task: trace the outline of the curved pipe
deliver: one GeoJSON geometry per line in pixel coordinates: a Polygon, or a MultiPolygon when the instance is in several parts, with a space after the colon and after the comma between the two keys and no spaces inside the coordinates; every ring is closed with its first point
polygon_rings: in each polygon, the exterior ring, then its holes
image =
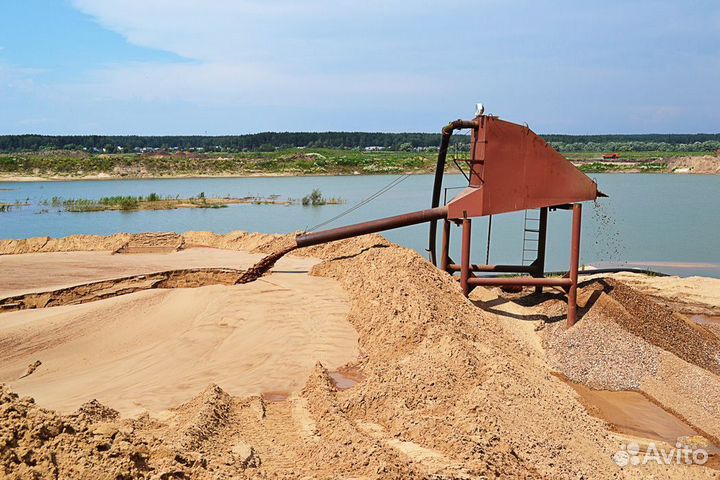
{"type": "MultiPolygon", "coordinates": [[[[477,120],[468,121],[458,119],[445,126],[442,130],[442,138],[440,148],[439,148],[433,188],[431,208],[438,208],[442,189],[442,183],[446,161],[450,140],[454,130],[458,130],[468,128],[475,128],[479,125],[477,120]]],[[[430,254],[430,261],[437,266],[436,244],[437,224],[437,219],[430,222],[428,251],[430,254]]]]}

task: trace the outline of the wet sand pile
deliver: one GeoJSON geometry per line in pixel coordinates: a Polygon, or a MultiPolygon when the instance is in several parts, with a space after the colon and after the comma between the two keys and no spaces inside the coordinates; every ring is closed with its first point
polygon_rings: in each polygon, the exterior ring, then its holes
{"type": "Polygon", "coordinates": [[[666,306],[617,280],[609,279],[592,280],[579,290],[582,320],[577,327],[567,332],[562,323],[556,324],[547,329],[545,339],[553,353],[557,353],[555,360],[564,367],[560,370],[573,380],[595,388],[620,389],[637,389],[642,378],[657,373],[659,354],[666,352],[717,375],[720,371],[720,339],[706,329],[688,320],[686,316],[676,313],[666,306]]]}
{"type": "Polygon", "coordinates": [[[264,257],[259,261],[251,266],[235,283],[240,284],[253,282],[268,272],[274,265],[280,259],[297,248],[297,246],[293,240],[286,243],[288,244],[279,247],[264,257]]]}
{"type": "MultiPolygon", "coordinates": [[[[302,478],[607,478],[635,478],[638,473],[619,469],[610,458],[621,442],[610,434],[604,423],[586,413],[574,390],[556,377],[535,334],[528,335],[496,315],[480,309],[463,296],[458,283],[426,262],[415,252],[388,244],[383,238],[373,235],[297,252],[325,259],[311,270],[315,279],[329,282],[323,290],[338,282],[348,295],[350,308],[346,318],[358,334],[355,366],[364,379],[351,388],[339,391],[324,362],[317,363],[301,385],[286,392],[288,397],[270,403],[261,395],[236,395],[229,388],[238,373],[207,367],[192,374],[206,381],[204,389],[192,385],[195,396],[160,414],[117,418],[100,404],[85,405],[86,414],[62,416],[41,410],[5,393],[0,409],[0,430],[5,446],[2,460],[6,475],[19,477],[32,470],[44,475],[54,471],[73,479],[122,474],[137,478],[302,478]],[[62,425],[47,433],[43,424],[62,425]]],[[[278,269],[261,281],[232,286],[214,286],[182,291],[168,290],[164,295],[197,293],[191,301],[170,312],[171,300],[156,307],[155,322],[178,315],[210,292],[232,288],[235,296],[250,288],[266,288],[281,278],[278,269]]],[[[147,291],[92,303],[54,309],[104,308],[87,312],[87,319],[123,308],[148,309],[148,305],[133,307],[130,302],[161,293],[147,291]]],[[[706,478],[706,471],[699,467],[650,466],[642,472],[662,478],[706,478]]],[[[198,319],[208,318],[203,309],[210,305],[229,322],[237,318],[239,303],[217,305],[211,300],[199,309],[198,319]]],[[[124,372],[116,371],[108,382],[124,381],[124,375],[138,371],[123,390],[133,396],[131,385],[142,378],[142,361],[124,372]]],[[[277,251],[286,239],[272,237],[256,242],[255,251],[277,251]]],[[[235,336],[222,341],[241,365],[245,347],[235,336]]],[[[235,249],[244,239],[197,235],[205,246],[216,241],[235,249]]],[[[162,345],[143,359],[152,363],[160,359],[172,370],[175,355],[163,356],[162,345]]],[[[48,331],[34,346],[41,353],[58,332],[48,331]]],[[[285,289],[286,308],[298,310],[299,296],[285,289]]],[[[67,334],[87,342],[99,339],[79,330],[67,334]]],[[[204,341],[198,330],[184,339],[187,346],[204,341]]],[[[189,372],[177,372],[169,383],[183,383],[189,372]]],[[[44,362],[27,382],[53,362],[44,362]]],[[[40,310],[1,315],[41,314],[40,310]]],[[[328,335],[310,328],[311,337],[328,335]]],[[[593,324],[584,317],[577,327],[593,324]]],[[[122,409],[99,398],[110,409],[122,409]]],[[[139,390],[153,390],[149,382],[139,390]]]]}
{"type": "Polygon", "coordinates": [[[720,438],[720,339],[709,330],[692,322],[684,315],[676,313],[655,299],[615,279],[608,278],[589,282],[579,291],[582,319],[574,328],[566,330],[562,322],[548,326],[543,332],[543,338],[548,351],[548,357],[558,370],[572,381],[600,390],[632,390],[641,392],[653,401],[687,422],[717,445],[720,438]]]}

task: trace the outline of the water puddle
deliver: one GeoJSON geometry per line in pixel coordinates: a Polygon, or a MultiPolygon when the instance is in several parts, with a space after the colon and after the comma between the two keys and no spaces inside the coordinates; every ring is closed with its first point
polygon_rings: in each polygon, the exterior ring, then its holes
{"type": "Polygon", "coordinates": [[[346,390],[352,387],[364,379],[358,367],[348,367],[346,368],[341,368],[333,372],[329,372],[329,375],[334,382],[338,390],[346,390]]]}
{"type": "Polygon", "coordinates": [[[720,327],[720,315],[691,314],[693,315],[689,315],[690,320],[697,324],[702,325],[708,326],[708,325],[720,327]]]}
{"type": "Polygon", "coordinates": [[[639,392],[629,391],[617,391],[593,390],[583,385],[566,381],[580,396],[582,404],[590,414],[604,420],[610,424],[613,431],[628,435],[663,441],[673,444],[677,441],[678,437],[700,435],[691,426],[652,402],[639,392]]]}
{"type": "MultiPolygon", "coordinates": [[[[561,376],[560,378],[568,384],[579,394],[581,402],[589,414],[608,422],[611,430],[621,434],[648,439],[652,441],[658,440],[668,443],[672,448],[681,438],[690,439],[695,439],[710,456],[705,466],[716,470],[720,468],[720,448],[712,444],[691,426],[684,421],[654,403],[639,392],[629,391],[619,391],[593,390],[583,385],[574,383],[561,376]]],[[[647,447],[640,447],[643,451],[647,447]]]]}
{"type": "Polygon", "coordinates": [[[261,395],[264,401],[268,403],[274,403],[281,402],[287,400],[289,396],[289,392],[273,391],[269,391],[267,392],[263,392],[261,395]]]}

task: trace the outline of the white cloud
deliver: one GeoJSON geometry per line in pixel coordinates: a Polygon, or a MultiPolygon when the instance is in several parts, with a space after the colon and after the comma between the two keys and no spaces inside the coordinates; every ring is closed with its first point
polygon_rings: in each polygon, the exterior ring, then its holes
{"type": "MultiPolygon", "coordinates": [[[[403,5],[373,0],[367,2],[335,1],[251,1],[131,0],[120,2],[105,0],[74,0],[74,6],[95,18],[100,24],[123,35],[132,44],[171,52],[186,58],[188,62],[118,65],[95,71],[81,87],[95,98],[138,99],[153,101],[186,101],[201,105],[281,105],[304,106],[362,105],[391,101],[399,106],[410,104],[439,90],[439,83],[430,75],[402,69],[402,52],[396,57],[389,37],[371,36],[374,29],[408,15],[403,5]]],[[[422,12],[421,1],[415,9],[422,12]]]]}
{"type": "MultiPolygon", "coordinates": [[[[179,60],[150,63],[88,64],[85,70],[43,74],[4,70],[0,65],[0,98],[13,100],[19,117],[34,103],[39,116],[48,111],[61,132],[70,125],[90,131],[141,131],[206,130],[213,121],[216,134],[231,128],[253,131],[260,129],[398,129],[431,131],[448,119],[471,114],[474,102],[483,101],[491,113],[531,125],[536,131],[577,132],[694,130],[717,124],[720,75],[716,57],[717,33],[700,25],[718,20],[719,9],[686,10],[679,2],[653,0],[590,2],[557,1],[552,9],[532,0],[470,0],[461,4],[423,0],[70,0],[73,6],[134,45],[174,53],[179,60]],[[598,31],[598,25],[612,25],[613,35],[587,34],[598,31]]],[[[9,113],[4,123],[13,125],[9,113]]]]}
{"type": "Polygon", "coordinates": [[[252,106],[291,106],[295,107],[328,106],[361,106],[370,101],[392,101],[402,103],[403,97],[408,101],[426,96],[439,88],[426,78],[403,75],[378,73],[354,74],[350,76],[316,72],[295,73],[260,65],[224,63],[203,63],[199,64],[139,64],[111,67],[94,73],[89,80],[69,89],[80,89],[89,93],[97,100],[123,100],[128,99],[155,102],[183,101],[199,105],[252,106]]]}

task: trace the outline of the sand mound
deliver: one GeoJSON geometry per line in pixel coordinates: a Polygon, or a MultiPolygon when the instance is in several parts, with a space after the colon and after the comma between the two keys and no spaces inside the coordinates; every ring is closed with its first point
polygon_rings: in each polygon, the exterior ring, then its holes
{"type": "Polygon", "coordinates": [[[582,312],[582,319],[576,326],[567,331],[560,322],[544,330],[544,340],[548,348],[548,357],[558,370],[572,381],[600,390],[632,390],[639,391],[679,418],[688,422],[705,437],[717,443],[720,438],[720,378],[717,373],[720,360],[720,340],[708,330],[691,322],[683,315],[677,314],[655,299],[617,280],[608,278],[592,281],[581,289],[579,296],[586,305],[582,312]]]}
{"type": "Polygon", "coordinates": [[[253,251],[282,236],[236,231],[223,235],[219,235],[209,232],[187,232],[183,234],[163,232],[153,233],[131,234],[122,233],[106,237],[90,235],[76,235],[63,238],[38,237],[19,240],[0,240],[0,255],[13,255],[31,253],[52,252],[87,251],[108,251],[122,253],[146,253],[156,251],[176,251],[183,248],[198,247],[207,247],[237,250],[253,251]]]}
{"type": "Polygon", "coordinates": [[[81,405],[77,411],[72,414],[72,416],[83,418],[92,423],[117,420],[120,416],[118,411],[103,405],[95,399],[93,399],[81,405]]]}
{"type": "Polygon", "coordinates": [[[187,232],[183,234],[186,247],[208,247],[235,250],[255,251],[255,250],[281,236],[273,235],[235,231],[224,235],[220,235],[210,232],[187,232]]]}
{"type": "Polygon", "coordinates": [[[129,239],[121,246],[114,251],[114,253],[138,253],[161,252],[168,252],[177,251],[183,248],[185,241],[183,236],[172,232],[164,232],[162,233],[148,233],[131,235],[129,239]]]}
{"type": "Polygon", "coordinates": [[[559,325],[549,329],[547,339],[562,372],[573,380],[595,388],[622,389],[637,389],[644,377],[651,376],[657,372],[659,355],[663,352],[668,352],[687,362],[716,374],[720,374],[720,338],[650,297],[619,281],[612,279],[592,280],[579,291],[580,304],[588,303],[581,311],[582,319],[577,328],[566,331],[559,325]]]}
{"type": "Polygon", "coordinates": [[[148,445],[133,435],[119,432],[116,428],[104,429],[95,429],[86,421],[61,416],[53,412],[39,408],[29,397],[20,398],[6,387],[0,384],[0,469],[3,478],[15,479],[52,478],[93,479],[100,475],[111,478],[148,478],[148,445]]]}
{"type": "Polygon", "coordinates": [[[720,158],[709,155],[693,157],[683,157],[671,158],[667,160],[668,167],[671,171],[675,171],[700,174],[720,174],[720,158]]]}
{"type": "MultiPolygon", "coordinates": [[[[100,395],[91,396],[120,411],[140,398],[164,397],[174,409],[152,418],[110,420],[94,424],[103,445],[98,452],[95,434],[76,434],[72,443],[54,443],[46,448],[64,460],[66,450],[95,449],[84,470],[97,476],[125,468],[132,477],[254,478],[636,478],[638,471],[620,470],[610,459],[620,446],[603,422],[587,414],[573,389],[552,374],[553,370],[535,336],[519,333],[521,328],[480,309],[464,297],[456,281],[426,262],[417,253],[388,244],[378,236],[369,236],[299,251],[326,259],[312,269],[313,277],[285,274],[292,278],[304,277],[308,282],[327,281],[322,287],[315,283],[300,293],[298,284],[281,284],[283,276],[278,271],[256,283],[166,291],[147,291],[87,304],[5,314],[3,339],[0,351],[15,343],[33,358],[19,356],[11,370],[4,359],[0,371],[15,375],[38,357],[43,366],[16,385],[66,392],[68,381],[83,383],[82,373],[59,365],[80,347],[97,344],[107,360],[89,383],[95,387],[104,375],[116,398],[110,403],[100,395]],[[236,387],[262,367],[268,367],[257,380],[286,372],[289,365],[272,360],[289,356],[313,340],[332,338],[332,330],[317,329],[317,315],[308,309],[337,282],[349,296],[350,310],[341,313],[357,332],[359,347],[350,360],[332,362],[316,354],[339,341],[324,343],[281,401],[265,401],[258,393],[283,389],[265,387],[243,392],[236,387]],[[159,340],[149,349],[145,346],[133,365],[119,365],[106,339],[118,345],[135,345],[139,340],[119,331],[159,340]],[[352,360],[364,378],[350,389],[338,390],[328,371],[352,360]],[[250,302],[258,309],[257,321],[229,337],[219,323],[242,323],[250,302]],[[268,342],[295,336],[295,340],[263,350],[256,365],[243,365],[248,353],[268,342]],[[283,301],[258,305],[263,297],[239,298],[250,289],[266,290],[277,284],[271,295],[283,301]],[[116,452],[115,437],[137,462],[114,464],[106,452],[116,452]],[[303,332],[282,330],[292,313],[306,318],[303,332]],[[187,331],[177,344],[162,344],[163,335],[187,331]],[[259,340],[251,333],[262,327],[273,333],[259,340]],[[132,321],[139,311],[154,321],[132,321]],[[44,377],[52,364],[59,367],[52,377],[44,377]],[[30,325],[45,325],[48,330],[32,331],[30,325]],[[102,318],[105,331],[97,331],[97,318],[102,318]],[[218,353],[226,360],[222,365],[214,362],[218,353]],[[64,349],[52,350],[59,338],[64,349]],[[189,360],[179,368],[178,358],[189,360]]],[[[550,324],[543,335],[567,348],[608,337],[606,328],[598,328],[585,338],[582,328],[593,327],[592,317],[616,307],[634,316],[623,304],[602,290],[595,302],[575,329],[563,333],[550,324]]],[[[688,366],[717,376],[651,343],[655,330],[630,332],[621,321],[608,324],[628,339],[620,348],[632,352],[632,338],[648,344],[644,358],[656,365],[656,379],[666,371],[689,373],[688,366]],[[663,361],[668,354],[680,364],[663,361]]],[[[236,248],[247,240],[256,251],[273,252],[290,237],[252,238],[193,234],[194,241],[236,248]]],[[[644,466],[641,475],[662,478],[706,478],[703,467],[644,466]]],[[[701,353],[685,352],[688,359],[704,362],[702,337],[691,337],[701,353]]],[[[5,462],[10,475],[32,468],[29,462],[5,462]]],[[[76,462],[56,465],[59,476],[73,477],[76,462]]],[[[68,412],[90,398],[65,398],[68,412]]],[[[71,418],[49,413],[41,422],[69,422],[71,418]]],[[[21,456],[24,446],[12,444],[3,454],[21,456]]],[[[696,376],[696,385],[713,384],[709,377],[696,376]]],[[[647,386],[648,377],[627,381],[647,386]]],[[[595,358],[609,355],[600,348],[595,358]]]]}
{"type": "Polygon", "coordinates": [[[20,240],[0,240],[0,255],[12,255],[29,253],[50,252],[89,251],[115,251],[131,239],[133,235],[127,234],[119,234],[107,237],[91,235],[76,235],[58,239],[47,237],[38,237],[20,240]]]}
{"type": "Polygon", "coordinates": [[[211,384],[197,397],[177,408],[175,420],[168,423],[175,426],[176,437],[175,441],[184,449],[196,449],[216,435],[229,422],[232,405],[232,397],[215,384],[211,384]]]}

